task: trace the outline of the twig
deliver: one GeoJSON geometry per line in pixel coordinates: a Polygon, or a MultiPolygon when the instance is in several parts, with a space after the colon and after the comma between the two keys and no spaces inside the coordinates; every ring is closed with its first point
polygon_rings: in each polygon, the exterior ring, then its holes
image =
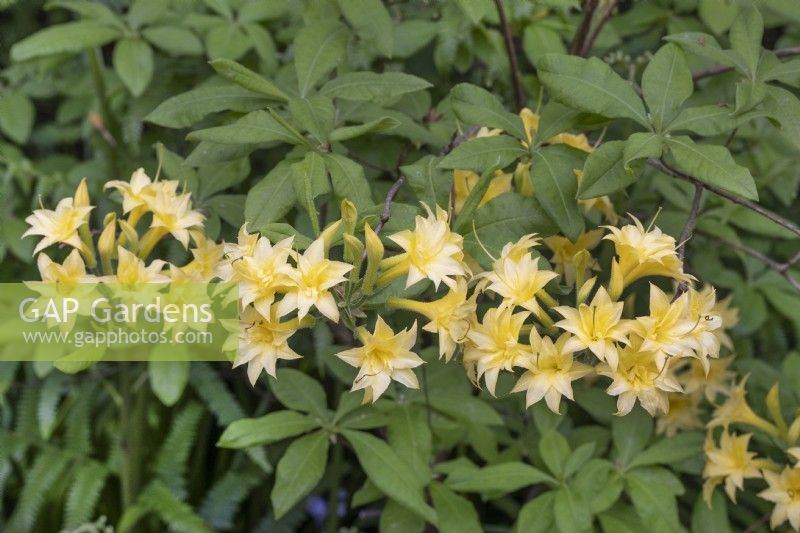
{"type": "MultiPolygon", "coordinates": [[[[701,183],[695,183],[695,189],[689,215],[683,227],[679,236],[678,243],[677,254],[681,262],[685,262],[686,245],[693,231],[699,212],[700,205],[704,188],[701,183]]],[[[688,281],[684,280],[679,283],[674,299],[676,299],[688,289],[688,281]]]]}
{"type": "Polygon", "coordinates": [[[510,68],[515,101],[516,107],[519,112],[525,105],[525,98],[519,71],[514,43],[510,28],[505,13],[501,0],[495,0],[495,4],[500,24],[501,31],[503,35],[510,68]]]}
{"type": "Polygon", "coordinates": [[[753,523],[745,529],[743,533],[753,533],[758,530],[758,528],[767,522],[770,518],[772,511],[768,511],[757,520],[757,521],[753,523]]]}
{"type": "Polygon", "coordinates": [[[405,180],[404,175],[399,175],[394,183],[387,193],[384,201],[383,208],[379,221],[375,228],[375,233],[379,234],[386,222],[388,222],[391,216],[391,210],[392,202],[402,186],[405,180]]]}
{"type": "Polygon", "coordinates": [[[448,154],[458,146],[464,142],[470,139],[481,128],[477,127],[470,127],[462,133],[454,132],[449,143],[440,151],[439,155],[443,156],[448,154]]]}
{"type": "MultiPolygon", "coordinates": [[[[694,82],[723,73],[729,72],[734,70],[734,67],[723,65],[713,65],[709,67],[693,73],[692,78],[694,82]]],[[[785,48],[773,50],[776,56],[781,57],[789,57],[797,55],[800,55],[800,47],[788,47],[790,48],[785,48]]]]}
{"type": "Polygon", "coordinates": [[[584,42],[580,51],[580,55],[584,57],[588,55],[592,48],[594,43],[616,7],[618,3],[618,0],[612,0],[609,4],[608,8],[604,11],[594,28],[584,42]]]}
{"type": "Polygon", "coordinates": [[[718,195],[755,212],[797,235],[800,236],[800,226],[766,209],[757,203],[710,184],[704,183],[692,176],[682,172],[668,165],[659,159],[648,159],[648,164],[670,176],[688,181],[695,184],[699,184],[704,188],[718,195]]]}
{"type": "Polygon", "coordinates": [[[593,17],[598,4],[598,0],[584,0],[583,5],[583,9],[584,15],[574,37],[569,49],[570,54],[579,54],[582,50],[586,39],[590,30],[593,17]]]}

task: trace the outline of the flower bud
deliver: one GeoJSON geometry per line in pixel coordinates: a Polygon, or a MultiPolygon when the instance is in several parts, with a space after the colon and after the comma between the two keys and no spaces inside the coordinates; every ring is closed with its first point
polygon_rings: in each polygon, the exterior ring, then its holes
{"type": "Polygon", "coordinates": [[[367,257],[367,264],[362,291],[366,294],[370,294],[375,283],[377,276],[379,265],[384,255],[384,247],[378,235],[371,229],[369,225],[365,223],[364,229],[367,257]]]}
{"type": "Polygon", "coordinates": [[[73,206],[76,207],[90,207],[90,199],[88,191],[87,180],[85,177],[80,182],[74,193],[73,206]]]}
{"type": "Polygon", "coordinates": [[[356,226],[358,218],[358,211],[355,205],[349,200],[346,199],[342,201],[340,209],[341,211],[341,218],[345,225],[345,231],[351,235],[355,233],[356,226]]]}
{"type": "Polygon", "coordinates": [[[342,219],[336,221],[331,224],[321,232],[320,236],[323,240],[324,244],[324,249],[326,254],[335,240],[337,236],[338,231],[342,223],[342,219]]]}
{"type": "Polygon", "coordinates": [[[116,214],[112,212],[106,217],[104,222],[105,226],[98,240],[98,250],[100,255],[101,263],[104,272],[108,274],[112,273],[111,261],[116,250],[116,214]]]}
{"type": "Polygon", "coordinates": [[[120,238],[120,244],[122,244],[122,237],[124,237],[128,244],[128,248],[131,250],[137,250],[139,246],[139,239],[138,235],[136,231],[127,221],[123,220],[119,220],[119,224],[122,231],[122,235],[120,238]]]}

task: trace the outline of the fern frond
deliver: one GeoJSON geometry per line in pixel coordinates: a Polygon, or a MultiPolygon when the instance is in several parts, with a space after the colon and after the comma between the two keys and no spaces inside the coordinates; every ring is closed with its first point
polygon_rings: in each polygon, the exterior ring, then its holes
{"type": "Polygon", "coordinates": [[[202,407],[195,402],[186,406],[174,419],[170,430],[157,455],[155,469],[158,476],[163,481],[177,494],[182,498],[185,497],[185,474],[187,463],[200,420],[204,412],[202,407]]]}
{"type": "Polygon", "coordinates": [[[241,504],[255,486],[259,484],[260,477],[253,472],[244,472],[228,471],[222,478],[217,481],[207,493],[200,508],[200,515],[216,530],[225,530],[233,527],[233,518],[241,504]]]}
{"type": "Polygon", "coordinates": [[[79,466],[68,492],[64,512],[64,528],[74,528],[91,519],[101,492],[109,472],[105,465],[92,461],[79,466]]]}
{"type": "Polygon", "coordinates": [[[230,391],[215,372],[211,366],[206,363],[197,362],[192,364],[190,371],[190,383],[200,397],[214,415],[219,425],[226,426],[234,421],[246,416],[244,411],[230,391]]]}
{"type": "Polygon", "coordinates": [[[204,520],[194,512],[190,506],[179,499],[163,482],[156,480],[146,487],[142,492],[134,505],[127,510],[118,526],[118,532],[124,533],[132,528],[146,514],[152,513],[158,516],[168,527],[172,531],[179,533],[210,533],[212,530],[204,520]]]}
{"type": "Polygon", "coordinates": [[[66,448],[90,455],[92,451],[91,446],[91,412],[92,402],[94,395],[94,387],[88,384],[81,387],[78,392],[74,402],[70,408],[66,421],[65,444],[66,448]]]}
{"type": "Polygon", "coordinates": [[[41,387],[37,409],[37,418],[40,436],[45,440],[49,440],[56,426],[58,410],[64,390],[65,376],[59,372],[52,372],[47,376],[42,387],[41,387]]]}
{"type": "Polygon", "coordinates": [[[49,490],[65,470],[69,463],[69,458],[65,455],[49,450],[43,450],[37,457],[24,479],[24,484],[14,511],[5,529],[9,531],[31,531],[36,522],[40,509],[45,501],[49,490]]]}

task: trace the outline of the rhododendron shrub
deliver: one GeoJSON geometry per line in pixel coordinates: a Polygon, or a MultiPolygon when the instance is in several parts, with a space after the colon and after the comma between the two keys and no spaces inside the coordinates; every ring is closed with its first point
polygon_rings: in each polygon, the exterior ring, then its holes
{"type": "Polygon", "coordinates": [[[151,287],[225,283],[238,289],[228,300],[236,309],[215,362],[147,345],[135,360],[117,363],[67,348],[20,363],[12,345],[2,348],[0,458],[3,530],[235,531],[344,529],[422,531],[691,531],[800,529],[800,357],[796,353],[800,295],[796,158],[798,154],[800,11],[782,2],[457,0],[434,3],[327,0],[301,2],[228,0],[202,1],[50,2],[47,7],[12,1],[0,6],[4,45],[0,66],[0,164],[4,170],[0,234],[3,282],[40,281],[62,295],[79,286],[151,287]]]}

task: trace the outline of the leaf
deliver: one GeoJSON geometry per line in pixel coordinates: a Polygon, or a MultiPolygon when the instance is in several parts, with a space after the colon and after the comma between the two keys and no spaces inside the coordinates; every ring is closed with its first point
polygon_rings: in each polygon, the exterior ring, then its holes
{"type": "Polygon", "coordinates": [[[382,117],[363,124],[341,127],[332,131],[329,137],[331,141],[337,141],[339,142],[362,136],[368,133],[379,133],[392,130],[400,124],[395,119],[388,117],[382,117]]]}
{"type": "Polygon", "coordinates": [[[250,230],[260,230],[263,226],[281,219],[296,203],[294,192],[292,166],[283,160],[277,165],[248,192],[245,204],[245,219],[250,230]]]}
{"type": "Polygon", "coordinates": [[[668,126],[667,131],[680,131],[685,130],[705,136],[716,135],[729,132],[737,126],[737,119],[732,115],[732,111],[729,107],[722,105],[708,105],[704,106],[692,107],[683,109],[668,126]]]}
{"type": "Polygon", "coordinates": [[[195,513],[192,507],[175,496],[165,484],[159,481],[153,481],[141,493],[136,503],[125,511],[117,529],[122,532],[129,530],[146,512],[152,512],[168,525],[171,531],[190,533],[202,533],[211,532],[211,530],[201,517],[195,513]],[[133,510],[136,516],[132,522],[125,519],[129,512],[133,510]]]}
{"type": "Polygon", "coordinates": [[[393,21],[387,9],[380,0],[339,0],[338,5],[345,19],[354,29],[359,38],[374,46],[381,55],[388,57],[392,57],[394,46],[393,21]]]}
{"type": "Polygon", "coordinates": [[[145,91],[153,76],[154,65],[152,48],[143,40],[131,38],[123,38],[116,43],[113,54],[113,63],[115,70],[124,84],[130,91],[132,95],[138,97],[145,91]]]}
{"type": "Polygon", "coordinates": [[[50,26],[31,35],[15,43],[11,48],[11,60],[18,62],[49,55],[78,52],[84,49],[104,45],[120,36],[120,30],[106,24],[94,21],[78,21],[50,26]]]}
{"type": "Polygon", "coordinates": [[[456,0],[459,6],[472,22],[476,26],[489,12],[492,8],[491,3],[487,0],[456,0]]]}
{"type": "Polygon", "coordinates": [[[269,223],[258,228],[262,235],[268,238],[273,242],[282,240],[288,237],[294,237],[293,246],[295,249],[301,251],[306,249],[312,242],[311,238],[298,232],[294,227],[286,223],[269,223]]]}
{"type": "Polygon", "coordinates": [[[543,461],[549,470],[558,478],[563,478],[565,464],[570,454],[569,442],[556,430],[549,430],[542,435],[538,445],[538,449],[543,461]]]}
{"type": "Polygon", "coordinates": [[[699,457],[703,450],[704,434],[697,432],[684,432],[669,438],[663,438],[634,457],[629,466],[630,468],[642,466],[648,466],[660,464],[667,465],[684,461],[693,457],[699,457]]]}
{"type": "Polygon", "coordinates": [[[554,530],[555,526],[554,505],[556,491],[548,491],[536,496],[522,507],[518,515],[514,530],[515,533],[549,533],[554,530]]]}
{"type": "Polygon", "coordinates": [[[260,144],[278,141],[287,143],[298,144],[298,139],[268,112],[259,110],[251,112],[231,124],[193,131],[187,135],[187,140],[194,141],[205,141],[223,144],[260,144]]]}
{"type": "Polygon", "coordinates": [[[684,32],[666,36],[665,40],[676,43],[686,50],[690,52],[720,64],[737,68],[742,71],[747,70],[743,64],[741,56],[731,51],[722,49],[717,41],[712,35],[699,32],[684,32]]]}
{"type": "Polygon", "coordinates": [[[448,206],[453,180],[452,172],[441,170],[438,166],[439,158],[432,155],[427,155],[414,163],[400,167],[402,174],[415,194],[418,200],[425,203],[431,207],[438,205],[444,208],[448,206]]]}
{"type": "Polygon", "coordinates": [[[693,508],[691,520],[691,529],[693,533],[731,533],[732,531],[728,515],[727,499],[722,495],[721,491],[714,491],[710,508],[706,503],[701,495],[698,496],[693,508]]]}
{"type": "Polygon", "coordinates": [[[729,35],[732,50],[740,55],[747,70],[745,72],[752,77],[756,74],[762,50],[761,46],[764,30],[764,26],[762,18],[758,10],[753,7],[749,7],[740,11],[739,14],[732,24],[729,35]]]}
{"type": "Polygon", "coordinates": [[[183,128],[191,126],[206,116],[211,113],[230,110],[240,112],[248,112],[261,108],[267,104],[268,100],[261,95],[230,85],[202,87],[171,97],[160,104],[143,119],[158,125],[173,128],[183,128]]]}
{"type": "Polygon", "coordinates": [[[388,500],[381,511],[378,530],[381,533],[423,533],[425,528],[425,521],[418,516],[410,512],[403,506],[393,500],[388,500]]]}
{"type": "Polygon", "coordinates": [[[567,49],[559,32],[546,23],[540,22],[528,24],[523,34],[522,47],[524,53],[532,65],[536,66],[540,58],[549,53],[563,54],[567,54],[567,49]]]}
{"type": "Polygon", "coordinates": [[[347,28],[338,22],[333,21],[305,26],[300,31],[294,41],[295,55],[295,68],[297,76],[300,97],[305,97],[316,83],[331,70],[336,67],[345,55],[348,33],[347,28]]]}
{"type": "Polygon", "coordinates": [[[439,168],[472,170],[481,173],[490,168],[502,168],[507,166],[515,160],[529,154],[520,144],[518,139],[505,135],[499,135],[472,139],[459,145],[439,162],[439,168]]]}
{"type": "Polygon", "coordinates": [[[296,412],[287,410],[283,411],[277,411],[258,418],[251,418],[236,420],[226,428],[216,445],[223,448],[247,448],[252,446],[270,444],[284,439],[302,434],[317,426],[317,423],[306,416],[296,412]]]}
{"type": "Polygon", "coordinates": [[[410,466],[419,479],[421,484],[427,484],[431,476],[429,461],[432,449],[431,441],[432,437],[431,432],[428,426],[424,410],[420,406],[408,405],[399,405],[389,414],[388,429],[388,442],[400,459],[410,466]]]}
{"type": "Polygon", "coordinates": [[[629,83],[617,75],[608,64],[597,58],[586,59],[562,54],[547,54],[539,60],[538,71],[540,80],[548,89],[552,97],[566,105],[611,118],[629,118],[648,128],[649,122],[642,102],[629,83]]]}
{"type": "Polygon", "coordinates": [[[209,30],[205,37],[205,44],[208,57],[213,60],[224,58],[232,60],[236,60],[242,57],[252,46],[252,42],[239,26],[228,21],[224,21],[209,30]]]}
{"type": "Polygon", "coordinates": [[[105,465],[92,461],[80,466],[76,473],[71,474],[72,481],[69,488],[64,509],[64,527],[69,528],[75,528],[91,520],[94,516],[94,511],[109,473],[108,469],[105,465]]]}
{"type": "Polygon", "coordinates": [[[371,481],[384,493],[430,523],[435,525],[437,521],[436,511],[424,502],[421,487],[416,477],[407,466],[384,441],[364,432],[345,429],[341,432],[352,446],[362,467],[371,481]]]}
{"type": "Polygon", "coordinates": [[[680,136],[668,138],[666,142],[675,165],[678,170],[690,175],[702,182],[719,187],[725,190],[752,200],[758,200],[758,195],[754,180],[747,168],[736,164],[727,148],[721,146],[703,145],[696,144],[689,137],[680,136]]]}
{"type": "Polygon", "coordinates": [[[156,396],[164,405],[169,406],[175,405],[182,395],[188,381],[189,375],[189,361],[162,361],[150,360],[148,363],[148,374],[151,388],[156,396]]]}
{"type": "Polygon", "coordinates": [[[593,456],[596,446],[596,442],[587,442],[577,447],[569,456],[565,462],[563,467],[564,473],[564,477],[568,477],[579,471],[593,456]]]}
{"type": "Polygon", "coordinates": [[[198,427],[205,412],[197,402],[191,402],[181,409],[173,419],[168,434],[162,441],[155,459],[155,471],[160,479],[176,494],[184,498],[186,491],[186,481],[185,477],[190,453],[195,443],[198,427]]]}
{"type": "Polygon", "coordinates": [[[519,462],[505,462],[470,471],[460,470],[451,473],[446,480],[446,485],[453,490],[461,492],[489,492],[506,494],[522,488],[541,483],[552,483],[556,482],[551,476],[527,464],[519,462]]]}
{"type": "Polygon", "coordinates": [[[28,139],[31,133],[35,119],[35,109],[33,104],[27,96],[18,92],[13,92],[4,94],[0,96],[0,130],[13,141],[18,144],[24,144],[28,139]]]}
{"type": "Polygon", "coordinates": [[[789,141],[796,147],[800,147],[800,100],[791,92],[781,87],[770,85],[766,89],[767,93],[763,103],[763,107],[768,115],[780,123],[782,136],[789,141]]]}
{"type": "Polygon", "coordinates": [[[252,92],[261,94],[269,98],[281,101],[288,101],[288,95],[281,89],[271,81],[264,78],[255,72],[234,61],[227,59],[217,59],[210,62],[210,64],[218,74],[232,82],[252,92]]]}
{"type": "Polygon", "coordinates": [[[277,379],[269,377],[270,389],[280,402],[289,409],[307,412],[316,416],[320,421],[330,419],[330,414],[326,407],[325,393],[321,385],[312,378],[297,370],[286,368],[277,371],[277,379]]]}
{"type": "Polygon", "coordinates": [[[289,446],[277,465],[275,482],[271,494],[271,500],[276,518],[281,518],[316,486],[325,472],[329,442],[327,434],[323,431],[316,432],[299,438],[289,446]]]}
{"type": "Polygon", "coordinates": [[[646,132],[632,134],[626,142],[623,157],[625,172],[631,172],[631,163],[640,159],[657,158],[661,158],[663,147],[663,138],[658,134],[646,132]]]}
{"type": "Polygon", "coordinates": [[[455,493],[442,483],[434,482],[430,484],[430,491],[434,507],[439,517],[441,533],[481,533],[482,529],[478,514],[470,500],[455,493]]]}
{"type": "Polygon", "coordinates": [[[330,186],[325,167],[324,159],[317,152],[309,151],[302,161],[292,165],[292,180],[297,200],[305,208],[316,236],[320,233],[318,214],[315,202],[316,197],[329,192],[330,186]]]}
{"type": "Polygon", "coordinates": [[[183,55],[200,55],[203,51],[203,45],[199,38],[193,33],[187,29],[178,26],[166,25],[159,26],[150,26],[141,30],[142,36],[153,45],[167,53],[178,56],[183,55]]]}
{"type": "Polygon", "coordinates": [[[644,467],[628,471],[625,477],[627,492],[644,524],[649,524],[654,533],[680,532],[684,530],[679,521],[678,512],[675,495],[684,492],[681,482],[667,469],[652,467],[644,467]]]}
{"type": "Polygon", "coordinates": [[[352,201],[356,207],[360,211],[372,206],[374,202],[371,195],[371,187],[365,176],[363,166],[348,158],[338,154],[330,153],[324,155],[325,165],[330,174],[333,191],[338,197],[352,201]]]}
{"type": "Polygon", "coordinates": [[[250,494],[254,487],[261,483],[261,479],[257,471],[240,472],[233,470],[228,470],[219,478],[205,495],[199,509],[200,514],[216,531],[229,530],[234,527],[234,519],[239,515],[241,505],[250,494]]]}
{"type": "Polygon", "coordinates": [[[639,453],[645,446],[651,437],[653,429],[653,419],[641,408],[636,408],[628,414],[624,416],[615,417],[612,421],[612,434],[617,460],[623,465],[628,465],[639,453]]]}
{"type": "Polygon", "coordinates": [[[336,111],[334,107],[333,102],[329,97],[319,95],[315,95],[305,98],[291,98],[289,101],[289,110],[293,118],[300,126],[313,135],[320,144],[327,142],[336,118],[336,111]]]}
{"type": "Polygon", "coordinates": [[[320,94],[335,98],[356,101],[367,101],[384,102],[403,95],[424,90],[432,86],[429,82],[421,78],[400,72],[385,72],[381,73],[369,72],[350,72],[342,75],[326,83],[320,90],[320,94]]]}
{"type": "Polygon", "coordinates": [[[569,487],[562,487],[555,492],[554,509],[555,522],[559,530],[563,532],[580,532],[591,531],[592,516],[583,498],[577,494],[569,487]]]}
{"type": "Polygon", "coordinates": [[[563,234],[574,242],[584,229],[583,217],[579,209],[576,199],[578,183],[573,169],[581,167],[580,158],[576,156],[575,151],[563,145],[553,145],[538,150],[533,153],[531,164],[531,177],[536,197],[552,220],[556,221],[563,234]]]}
{"type": "Polygon", "coordinates": [[[463,83],[454,87],[451,91],[451,97],[453,101],[453,109],[460,120],[468,124],[491,128],[499,128],[521,140],[527,141],[527,136],[522,121],[519,116],[504,110],[498,98],[484,89],[470,84],[463,83]]]}
{"type": "Polygon", "coordinates": [[[473,423],[498,426],[504,424],[503,420],[488,402],[479,398],[461,393],[438,391],[432,391],[429,396],[430,403],[433,408],[457,420],[473,423]]]}
{"type": "Polygon", "coordinates": [[[683,103],[693,92],[692,76],[683,51],[676,44],[668,43],[660,48],[645,69],[642,78],[642,88],[645,102],[646,102],[656,131],[661,131],[673,118],[683,103]]]}

